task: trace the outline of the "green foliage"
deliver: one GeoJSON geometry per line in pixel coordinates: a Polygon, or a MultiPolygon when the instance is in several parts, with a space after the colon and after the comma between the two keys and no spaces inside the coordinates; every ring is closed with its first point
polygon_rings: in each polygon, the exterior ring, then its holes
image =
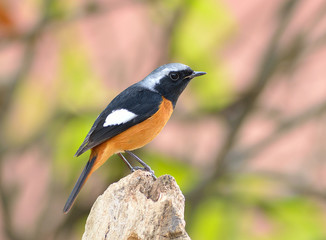
{"type": "Polygon", "coordinates": [[[235,239],[236,231],[234,230],[237,225],[238,218],[237,214],[227,201],[221,201],[215,198],[209,198],[202,202],[197,210],[196,214],[193,217],[193,224],[189,231],[190,236],[194,239],[203,239],[207,240],[224,239],[235,239]]]}
{"type": "Polygon", "coordinates": [[[54,155],[55,163],[54,170],[60,173],[63,178],[69,178],[70,181],[74,181],[86,163],[90,154],[86,153],[77,158],[73,156],[82,142],[100,110],[97,112],[87,114],[87,110],[91,109],[98,108],[105,104],[105,100],[108,94],[104,92],[105,89],[97,78],[92,70],[85,52],[78,43],[73,42],[74,36],[74,31],[64,34],[60,38],[62,45],[60,49],[59,81],[58,89],[60,89],[59,99],[57,100],[59,107],[63,113],[62,119],[58,121],[60,125],[56,134],[56,151],[54,155]]]}
{"type": "Polygon", "coordinates": [[[208,198],[201,202],[194,215],[192,221],[189,231],[190,236],[195,240],[200,239],[211,240],[215,239],[264,240],[269,240],[278,239],[282,240],[297,239],[301,240],[316,239],[324,239],[326,235],[326,230],[324,227],[326,223],[321,206],[316,205],[316,203],[302,196],[282,196],[280,189],[281,186],[277,186],[270,181],[262,178],[242,177],[232,183],[228,182],[227,194],[208,198]]]}
{"type": "Polygon", "coordinates": [[[108,98],[110,92],[104,92],[104,88],[101,83],[92,70],[88,58],[83,48],[77,43],[72,40],[76,37],[73,32],[68,34],[67,33],[61,38],[63,46],[61,50],[60,68],[59,72],[60,80],[60,94],[62,106],[69,109],[73,107],[80,109],[84,109],[98,107],[102,105],[103,100],[108,98]]]}
{"type": "MultiPolygon", "coordinates": [[[[55,19],[62,19],[69,16],[74,10],[77,6],[75,5],[77,4],[72,1],[67,1],[57,0],[53,0],[55,1],[50,1],[50,5],[47,10],[48,10],[48,18],[55,19]]],[[[47,1],[42,1],[45,2],[47,1]]]]}
{"type": "Polygon", "coordinates": [[[33,136],[36,132],[40,130],[40,127],[44,125],[50,116],[53,110],[53,106],[50,102],[46,87],[36,81],[40,79],[30,79],[29,77],[29,81],[19,86],[19,87],[15,93],[15,97],[13,101],[13,106],[10,113],[6,117],[7,120],[6,125],[6,134],[8,138],[12,143],[19,144],[23,143],[33,136]],[[42,112],[42,115],[40,116],[39,112],[42,112]]]}
{"type": "Polygon", "coordinates": [[[310,200],[306,199],[302,197],[289,197],[288,199],[284,199],[281,201],[277,201],[272,203],[272,210],[269,214],[277,228],[277,232],[274,239],[295,239],[299,240],[314,239],[324,239],[326,236],[326,231],[325,227],[326,221],[323,213],[321,208],[314,202],[310,200]]]}
{"type": "Polygon", "coordinates": [[[199,179],[199,174],[194,167],[186,163],[184,163],[179,160],[172,157],[161,154],[146,151],[141,153],[141,158],[148,164],[149,164],[154,171],[157,177],[162,176],[160,175],[168,174],[174,177],[179,186],[183,193],[185,193],[190,190],[199,179]]]}
{"type": "Polygon", "coordinates": [[[84,118],[80,116],[80,117],[72,119],[68,121],[64,121],[57,133],[56,132],[57,137],[55,145],[56,146],[56,150],[54,154],[54,171],[62,176],[62,181],[67,182],[67,177],[69,181],[75,181],[77,176],[81,171],[86,163],[90,154],[86,153],[77,158],[74,155],[85,137],[86,137],[87,132],[93,122],[95,116],[91,116],[84,118]]]}
{"type": "Polygon", "coordinates": [[[226,40],[226,36],[232,32],[233,27],[233,23],[228,13],[222,3],[211,0],[205,1],[188,1],[190,5],[186,5],[185,15],[175,29],[172,41],[171,51],[172,57],[178,61],[183,62],[193,67],[194,69],[208,72],[206,76],[192,82],[191,86],[198,99],[201,108],[207,111],[215,110],[223,106],[229,102],[231,98],[231,91],[227,74],[222,62],[219,58],[218,53],[212,52],[212,49],[218,49],[222,47],[226,40]]]}

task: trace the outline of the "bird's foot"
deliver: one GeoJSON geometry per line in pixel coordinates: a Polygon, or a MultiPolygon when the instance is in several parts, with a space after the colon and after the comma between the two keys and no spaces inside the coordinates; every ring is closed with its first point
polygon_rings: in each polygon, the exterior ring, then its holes
{"type": "Polygon", "coordinates": [[[157,180],[157,176],[156,178],[154,171],[152,169],[144,167],[134,166],[136,167],[132,167],[131,172],[135,172],[136,170],[140,170],[149,172],[153,177],[156,181],[157,180]]]}
{"type": "Polygon", "coordinates": [[[129,151],[124,151],[127,153],[138,161],[143,167],[144,168],[140,167],[136,167],[136,168],[147,171],[150,173],[151,173],[151,174],[156,181],[157,177],[155,175],[154,171],[143,161],[136,155],[133,152],[129,151]]]}
{"type": "Polygon", "coordinates": [[[118,157],[119,155],[121,159],[125,162],[129,169],[130,169],[131,173],[136,172],[134,171],[139,170],[148,171],[152,175],[155,180],[158,178],[155,175],[154,171],[145,163],[141,160],[134,154],[130,154],[130,152],[128,152],[131,156],[135,157],[138,162],[139,160],[141,161],[140,163],[144,166],[142,167],[137,166],[133,167],[124,156],[120,153],[118,153],[118,157]]]}

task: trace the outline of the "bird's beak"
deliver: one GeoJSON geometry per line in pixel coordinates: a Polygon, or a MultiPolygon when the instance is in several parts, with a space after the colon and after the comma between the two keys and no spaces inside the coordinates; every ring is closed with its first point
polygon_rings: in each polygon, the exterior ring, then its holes
{"type": "Polygon", "coordinates": [[[195,77],[202,76],[200,75],[205,75],[206,73],[207,72],[193,71],[194,72],[190,75],[184,78],[187,79],[193,79],[195,77]]]}
{"type": "Polygon", "coordinates": [[[206,72],[196,71],[194,71],[191,75],[192,78],[204,75],[206,74],[206,72]]]}

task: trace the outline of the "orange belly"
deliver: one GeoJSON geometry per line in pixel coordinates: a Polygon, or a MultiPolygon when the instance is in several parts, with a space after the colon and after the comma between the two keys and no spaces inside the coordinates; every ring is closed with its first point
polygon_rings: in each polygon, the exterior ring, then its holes
{"type": "Polygon", "coordinates": [[[165,125],[169,119],[173,111],[173,106],[171,102],[163,97],[163,100],[157,112],[149,118],[138,124],[133,126],[121,133],[99,145],[93,148],[92,151],[91,156],[97,155],[97,159],[94,165],[94,171],[106,161],[109,157],[115,153],[122,152],[126,150],[134,150],[142,147],[152,141],[159,133],[165,125]]]}

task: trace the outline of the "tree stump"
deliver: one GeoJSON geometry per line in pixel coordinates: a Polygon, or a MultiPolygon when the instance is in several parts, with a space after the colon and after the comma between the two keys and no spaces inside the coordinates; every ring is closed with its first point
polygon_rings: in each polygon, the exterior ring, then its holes
{"type": "Polygon", "coordinates": [[[185,230],[184,211],[184,206],[185,200],[180,189],[175,180],[172,176],[166,175],[160,177],[155,181],[150,173],[139,170],[121,179],[116,183],[110,185],[104,193],[98,197],[93,206],[87,220],[82,240],[107,239],[124,239],[128,240],[163,239],[190,239],[185,230]]]}

